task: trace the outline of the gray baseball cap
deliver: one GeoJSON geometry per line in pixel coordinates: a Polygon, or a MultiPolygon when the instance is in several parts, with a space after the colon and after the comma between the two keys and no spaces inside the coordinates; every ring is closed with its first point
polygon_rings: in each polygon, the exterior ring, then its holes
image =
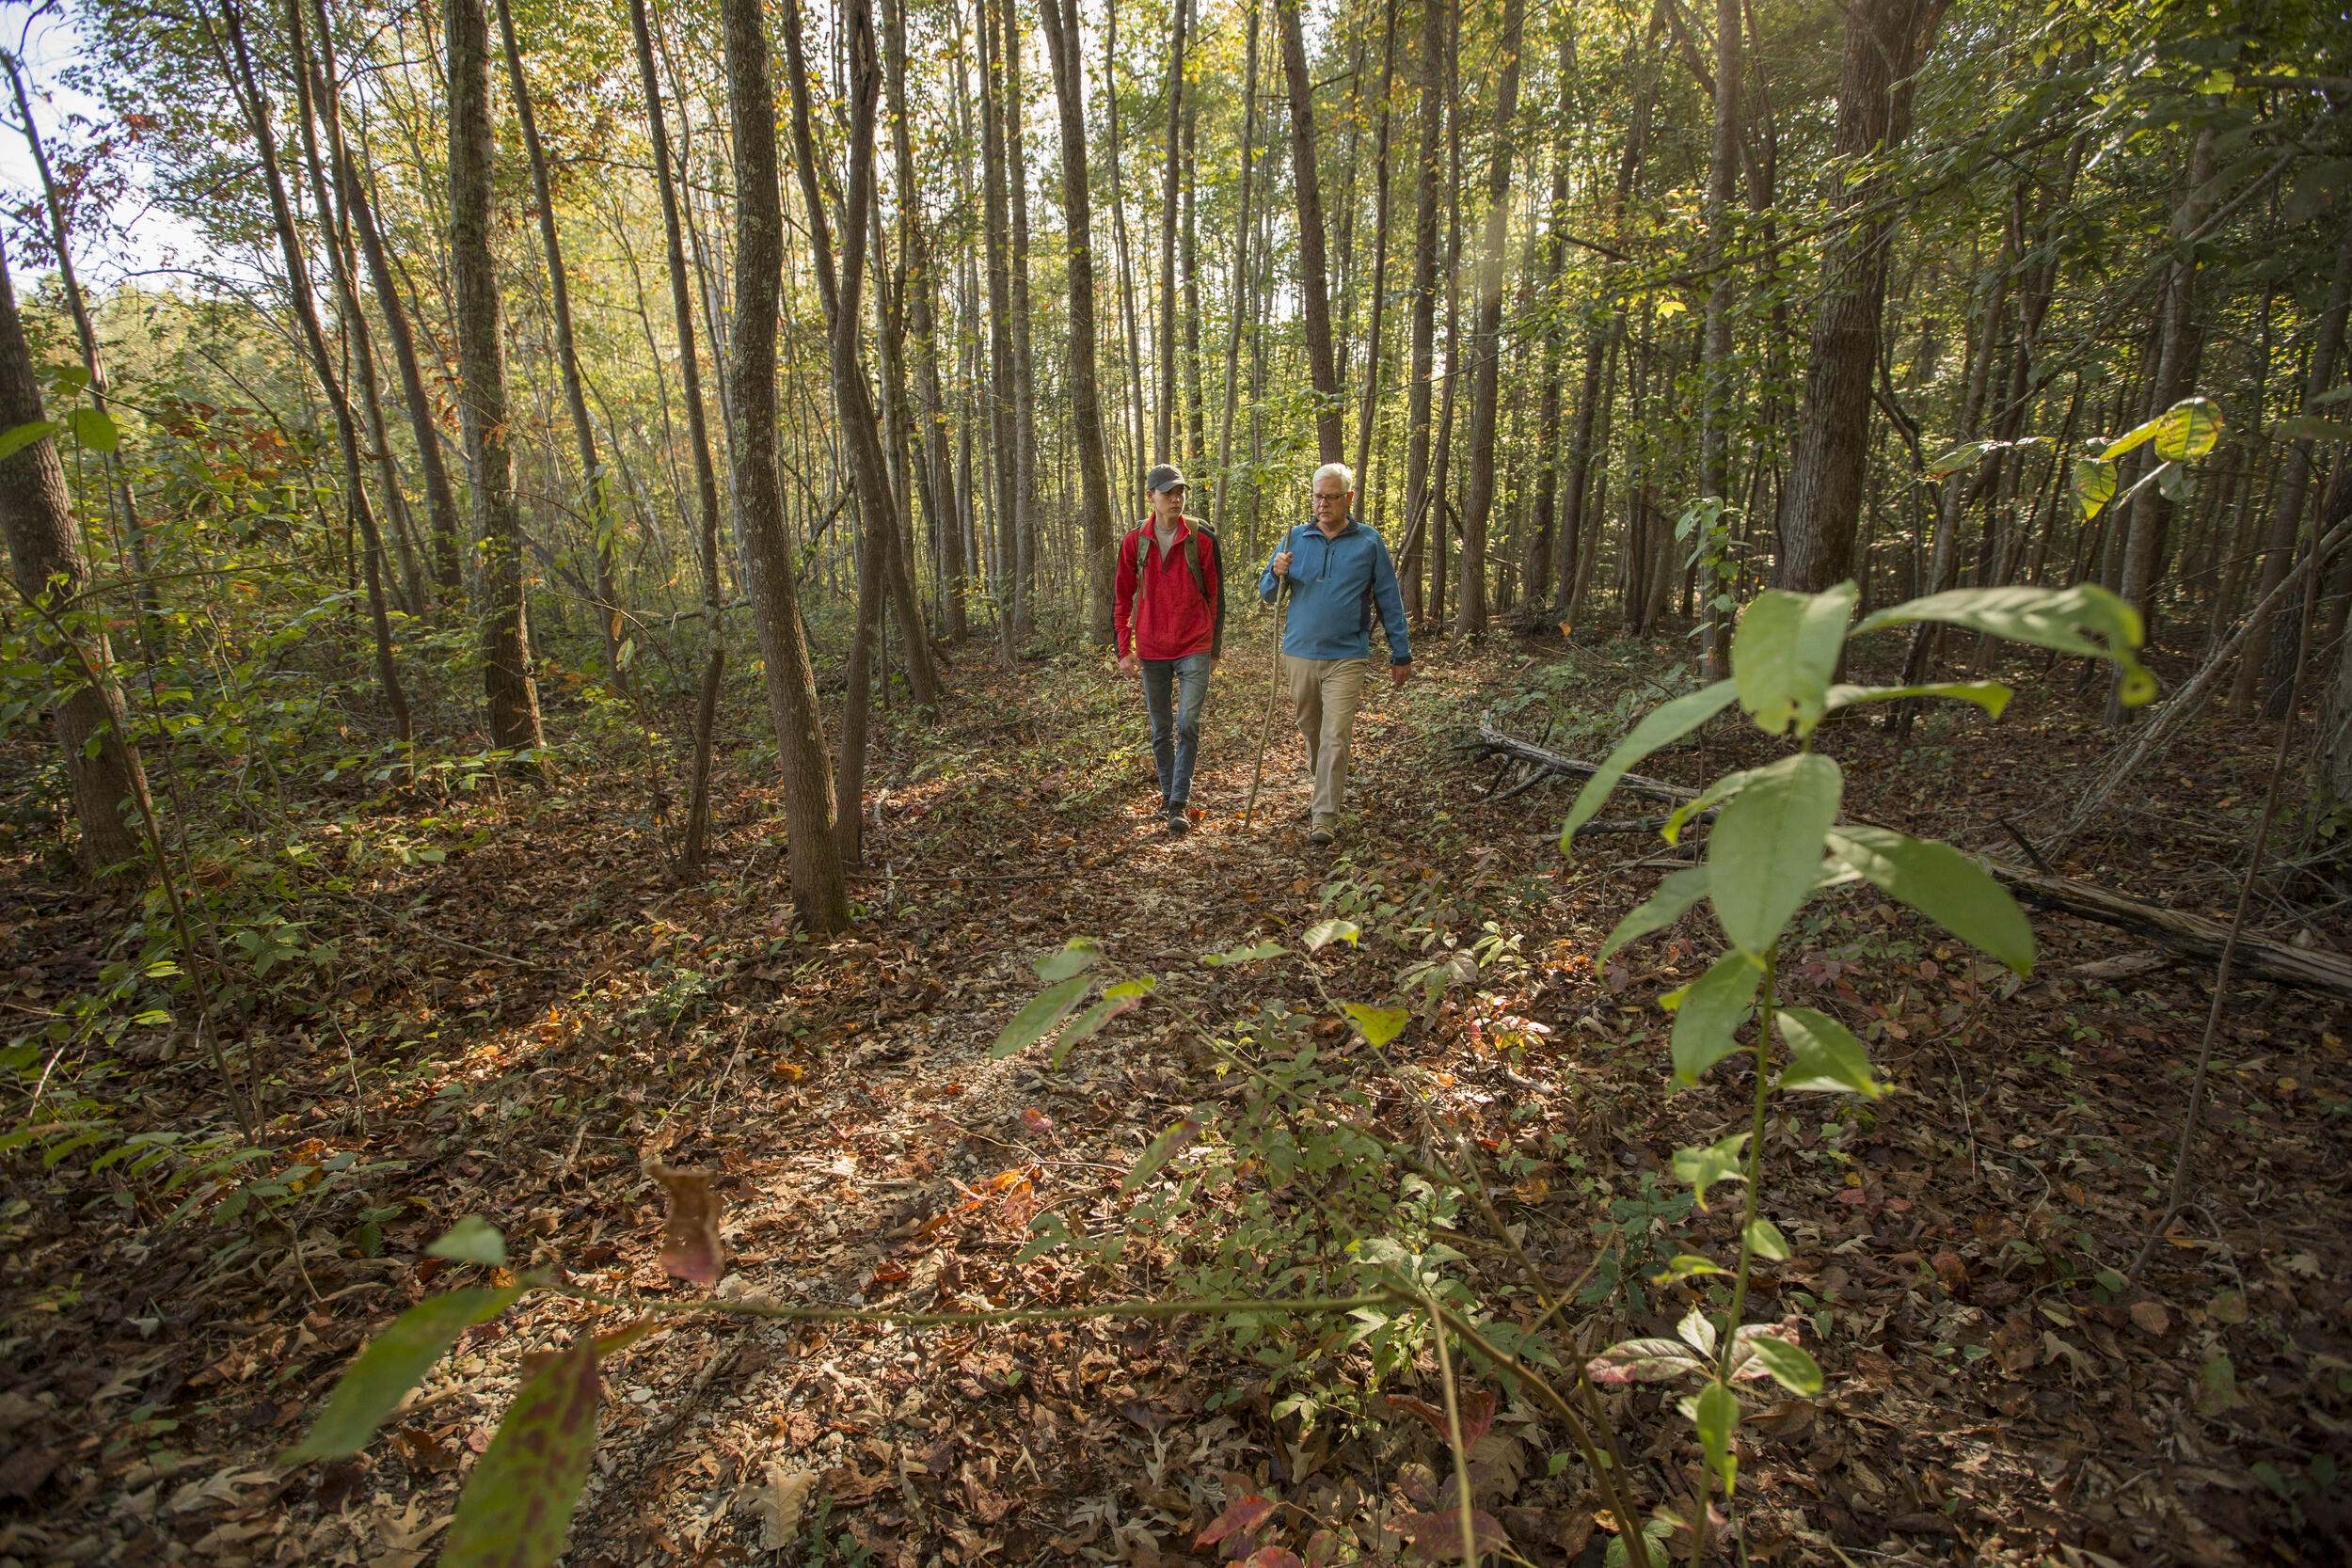
{"type": "Polygon", "coordinates": [[[1188,488],[1188,483],[1179,469],[1171,465],[1162,464],[1150,468],[1146,480],[1148,493],[1155,495],[1178,488],[1188,488]]]}

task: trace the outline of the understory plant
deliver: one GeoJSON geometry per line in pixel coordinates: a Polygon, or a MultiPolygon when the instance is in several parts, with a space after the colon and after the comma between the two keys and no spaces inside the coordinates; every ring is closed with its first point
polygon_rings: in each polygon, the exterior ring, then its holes
{"type": "MultiPolygon", "coordinates": [[[[1699,1207],[1726,1180],[1742,1188],[1736,1257],[1675,1256],[1654,1280],[1727,1280],[1718,1311],[1692,1310],[1672,1337],[1629,1338],[1574,1366],[1560,1355],[1574,1328],[1488,1195],[1468,1132],[1439,1126],[1415,1094],[1421,1124],[1410,1137],[1384,1132],[1364,1068],[1398,1072],[1387,1048],[1478,968],[1470,952],[1434,952],[1399,973],[1394,1006],[1340,999],[1328,989],[1317,958],[1364,935],[1352,919],[1326,918],[1292,944],[1266,940],[1198,958],[1217,970],[1290,960],[1312,982],[1314,1008],[1278,1003],[1221,1030],[1192,1015],[1157,976],[1109,977],[1102,943],[1079,937],[1034,965],[1041,987],[1001,1029],[993,1053],[1006,1057],[1050,1041],[1050,1069],[1120,1016],[1148,1006],[1178,1016],[1235,1091],[1197,1106],[1153,1136],[1120,1182],[1124,1224],[1089,1237],[1079,1217],[1049,1208],[1034,1217],[1021,1261],[1052,1251],[1106,1270],[1137,1244],[1161,1251],[1181,1293],[1075,1307],[919,1311],[777,1301],[761,1297],[614,1298],[580,1287],[551,1266],[511,1275],[501,1237],[480,1219],[465,1221],[430,1250],[492,1271],[491,1283],[433,1295],[394,1321],[346,1369],[294,1460],[355,1454],[464,1333],[537,1294],[628,1312],[617,1330],[586,1331],[530,1375],[468,1481],[443,1549],[443,1564],[543,1564],[560,1555],[595,1445],[599,1360],[659,1327],[725,1314],[806,1323],[977,1327],[1109,1318],[1216,1322],[1287,1391],[1282,1413],[1311,1421],[1337,1355],[1367,1355],[1374,1386],[1434,1354],[1446,1402],[1419,1409],[1454,1453],[1451,1500],[1403,1524],[1425,1556],[1474,1560],[1502,1545],[1501,1527],[1477,1506],[1468,1451],[1494,1412],[1491,1394],[1468,1395],[1454,1361],[1521,1392],[1565,1431],[1620,1529],[1608,1559],[1645,1568],[1680,1524],[1694,1565],[1706,1556],[1714,1484],[1735,1497],[1741,1384],[1771,1379],[1800,1398],[1819,1395],[1824,1375],[1789,1325],[1745,1321],[1754,1263],[1788,1257],[1788,1241],[1762,1209],[1768,1107],[1777,1096],[1882,1093],[1865,1044],[1833,1016],[1782,998],[1781,952],[1798,912],[1825,893],[1867,882],[2024,976],[2035,955],[2026,917],[1988,870],[1950,846],[1841,817],[1844,774],[1815,744],[1831,715],[1872,704],[1947,697],[1999,716],[2013,693],[1992,680],[1872,688],[1836,680],[1851,639],[1926,621],[2114,664],[2124,702],[2146,702],[2154,684],[2138,661],[2139,618],[2106,590],[2007,588],[1938,594],[1855,620],[1852,583],[1818,594],[1768,591],[1747,608],[1731,641],[1731,676],[1656,707],[1611,752],[1574,805],[1562,834],[1563,852],[1636,763],[1736,705],[1788,752],[1717,778],[1672,815],[1664,837],[1709,823],[1705,858],[1673,874],[1610,934],[1598,958],[1708,907],[1726,944],[1697,980],[1670,996],[1673,1077],[1686,1085],[1744,1051],[1755,1072],[1747,1126],[1675,1154],[1674,1170],[1699,1207]],[[1691,1517],[1643,1508],[1595,1384],[1681,1383],[1707,1478],[1691,1517]],[[1533,1326],[1477,1299],[1464,1255],[1441,1241],[1473,1213],[1549,1305],[1533,1326]]],[[[660,1261],[673,1275],[708,1286],[723,1272],[710,1177],[649,1164],[670,1200],[660,1261]]]]}

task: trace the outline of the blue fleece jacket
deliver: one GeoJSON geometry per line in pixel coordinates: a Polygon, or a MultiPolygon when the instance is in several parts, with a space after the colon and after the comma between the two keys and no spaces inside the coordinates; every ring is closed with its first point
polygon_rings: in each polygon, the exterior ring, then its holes
{"type": "MultiPolygon", "coordinates": [[[[1327,536],[1314,522],[1293,527],[1272,553],[1292,552],[1288,578],[1292,586],[1282,652],[1296,658],[1331,659],[1369,657],[1372,614],[1376,604],[1386,634],[1392,666],[1411,662],[1404,609],[1394,566],[1381,535],[1352,518],[1337,536],[1327,536]]],[[[1261,599],[1271,604],[1279,588],[1270,555],[1258,585],[1261,599]]]]}

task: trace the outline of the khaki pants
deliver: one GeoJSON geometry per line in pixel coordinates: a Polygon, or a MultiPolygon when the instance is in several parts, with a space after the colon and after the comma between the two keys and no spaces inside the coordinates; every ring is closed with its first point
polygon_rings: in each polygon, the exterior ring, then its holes
{"type": "Polygon", "coordinates": [[[1283,659],[1298,727],[1305,739],[1313,781],[1312,817],[1318,823],[1330,821],[1340,813],[1349,773],[1353,726],[1368,675],[1369,660],[1365,657],[1321,660],[1285,656],[1283,659]]]}

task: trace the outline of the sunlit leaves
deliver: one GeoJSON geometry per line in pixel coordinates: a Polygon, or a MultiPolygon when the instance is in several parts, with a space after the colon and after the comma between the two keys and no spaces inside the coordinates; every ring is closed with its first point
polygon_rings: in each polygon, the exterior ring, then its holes
{"type": "Polygon", "coordinates": [[[1776,1086],[1785,1091],[1852,1092],[1874,1098],[1883,1091],[1871,1075],[1867,1049],[1841,1022],[1813,1008],[1792,1007],[1777,1010],[1777,1022],[1791,1057],[1776,1086]]]}
{"type": "Polygon", "coordinates": [[[1816,595],[1772,590],[1763,593],[1743,611],[1733,639],[1732,657],[1735,681],[1740,704],[1767,734],[1781,735],[1792,729],[1801,736],[1810,733],[1825,712],[1828,689],[1843,645],[1846,626],[1858,597],[1857,586],[1849,581],[1816,595]]]}
{"type": "Polygon", "coordinates": [[[1785,1237],[1772,1222],[1759,1216],[1744,1227],[1743,1234],[1746,1244],[1756,1256],[1773,1261],[1784,1261],[1790,1256],[1790,1249],[1785,1237]]]}
{"type": "Polygon", "coordinates": [[[1832,829],[1826,839],[1830,860],[1860,874],[1871,883],[2023,976],[2030,973],[2036,950],[2031,927],[2012,896],[1980,866],[1946,843],[1917,839],[1884,828],[1850,824],[1832,829]]]}
{"type": "Polygon", "coordinates": [[[1989,717],[1998,719],[2014,695],[2012,689],[1997,681],[1949,682],[1894,687],[1867,687],[1841,684],[1830,688],[1827,705],[1830,712],[1863,704],[1931,698],[1946,698],[1971,703],[1982,708],[1989,717]]]}
{"type": "Polygon", "coordinates": [[[61,428],[56,421],[42,420],[17,425],[0,433],[0,460],[4,460],[40,440],[55,435],[61,428]]]}
{"type": "Polygon", "coordinates": [[[2072,464],[2070,488],[2081,519],[2086,522],[2092,520],[2113,499],[2118,484],[2118,470],[2112,462],[2098,457],[2076,457],[2072,464]]]}
{"type": "Polygon", "coordinates": [[[1072,1048],[1100,1032],[1109,1022],[1135,1009],[1157,987],[1155,978],[1144,975],[1107,986],[1096,1003],[1075,1018],[1057,1036],[1049,1064],[1056,1069],[1061,1067],[1072,1048]]]}
{"type": "Polygon", "coordinates": [[[1563,853],[1571,853],[1575,830],[1593,818],[1626,772],[1649,753],[1699,727],[1733,702],[1739,694],[1733,682],[1725,679],[1662,705],[1646,715],[1607,756],[1577,798],[1564,826],[1560,841],[1563,853]]]}
{"type": "Polygon", "coordinates": [[[111,452],[118,449],[120,432],[113,419],[98,408],[85,405],[74,408],[65,417],[64,424],[83,446],[93,451],[111,452]]]}
{"type": "Polygon", "coordinates": [[[1093,938],[1079,937],[1070,940],[1061,950],[1033,964],[1039,978],[1050,984],[1061,982],[1083,973],[1099,962],[1103,955],[1101,943],[1093,938]]]}
{"type": "Polygon", "coordinates": [[[2211,452],[2226,424],[2218,404],[2204,397],[2190,397],[2107,443],[2098,455],[2108,463],[2153,440],[2158,457],[2168,461],[2194,460],[2211,452]]]}
{"type": "Polygon", "coordinates": [[[1190,1146],[1203,1129],[1203,1122],[1187,1115],[1154,1137],[1122,1180],[1120,1188],[1121,1196],[1130,1195],[1147,1183],[1161,1168],[1190,1146]]]}
{"type": "Polygon", "coordinates": [[[1382,1008],[1352,1002],[1340,1004],[1342,1010],[1354,1023],[1368,1044],[1376,1049],[1386,1046],[1409,1023],[1411,1015],[1403,1009],[1382,1008]]]}
{"type": "Polygon", "coordinates": [[[1081,974],[1056,983],[1031,999],[1002,1030],[989,1053],[999,1058],[1017,1053],[1045,1037],[1085,995],[1092,983],[1081,974]]]}
{"type": "Polygon", "coordinates": [[[1284,955],[1288,950],[1280,942],[1262,942],[1254,944],[1234,947],[1219,953],[1200,955],[1199,962],[1211,967],[1227,966],[1255,962],[1284,955]]]}
{"type": "Polygon", "coordinates": [[[443,1568],[542,1568],[561,1556],[577,1500],[585,1481],[596,1440],[598,1382],[594,1340],[585,1335],[534,1375],[511,1405],[490,1446],[469,1477],[439,1560],[443,1568]]]}
{"type": "Polygon", "coordinates": [[[358,1451],[404,1398],[467,1329],[503,1311],[523,1294],[521,1287],[457,1290],[430,1297],[405,1312],[367,1345],[338,1381],[310,1432],[286,1457],[291,1461],[342,1457],[358,1451]]]}
{"type": "Polygon", "coordinates": [[[2143,625],[2137,612],[2120,596],[2093,583],[2059,590],[2018,586],[1955,590],[1909,601],[1870,615],[1854,626],[1854,634],[1931,620],[2066,654],[2112,661],[2121,673],[2121,694],[2126,706],[2143,703],[2154,694],[2154,680],[2138,662],[2135,651],[2143,643],[2143,625]]]}
{"type": "Polygon", "coordinates": [[[1356,923],[1344,919],[1331,918],[1318,923],[1308,930],[1302,939],[1304,944],[1310,952],[1316,952],[1335,942],[1343,941],[1352,945],[1358,944],[1361,932],[1356,923]]]}
{"type": "Polygon", "coordinates": [[[1768,950],[1814,888],[1819,873],[1824,836],[1837,816],[1843,779],[1835,762],[1809,752],[1788,756],[1752,771],[1744,787],[1722,809],[1708,843],[1708,897],[1726,934],[1740,948],[1758,956],[1768,950]]]}
{"type": "Polygon", "coordinates": [[[1823,1386],[1823,1376],[1818,1364],[1806,1351],[1784,1338],[1768,1332],[1744,1336],[1740,1343],[1772,1379],[1790,1393],[1805,1399],[1819,1396],[1823,1386]]]}

